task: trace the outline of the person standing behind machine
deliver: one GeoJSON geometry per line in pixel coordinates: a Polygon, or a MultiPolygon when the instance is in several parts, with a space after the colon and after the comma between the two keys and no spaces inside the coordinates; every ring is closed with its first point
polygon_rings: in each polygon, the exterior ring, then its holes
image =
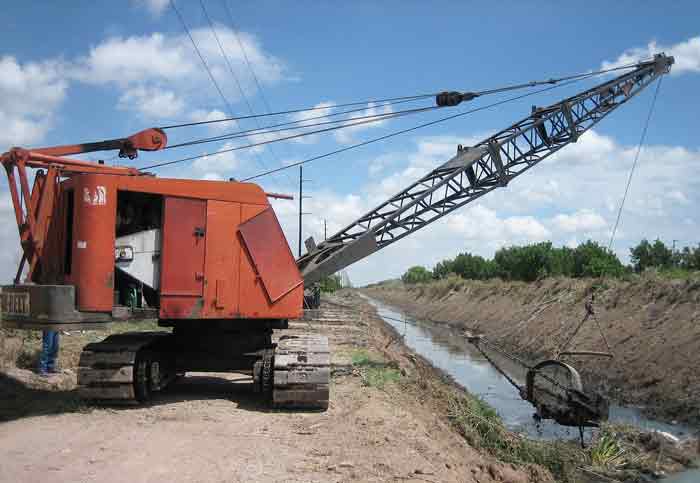
{"type": "Polygon", "coordinates": [[[42,376],[47,376],[58,372],[57,360],[59,349],[59,331],[53,330],[43,330],[42,344],[42,348],[40,356],[38,372],[42,376]]]}

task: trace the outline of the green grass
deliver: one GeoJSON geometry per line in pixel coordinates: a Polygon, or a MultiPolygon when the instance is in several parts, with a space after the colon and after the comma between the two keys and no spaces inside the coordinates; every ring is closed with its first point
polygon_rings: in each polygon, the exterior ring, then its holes
{"type": "Polygon", "coordinates": [[[382,389],[388,384],[400,382],[402,375],[394,363],[388,363],[379,356],[362,349],[355,350],[351,356],[352,364],[360,371],[363,385],[382,389]]]}
{"type": "Polygon", "coordinates": [[[565,442],[547,441],[534,441],[508,432],[499,416],[494,409],[481,399],[468,395],[457,397],[452,397],[449,402],[448,417],[456,428],[473,447],[485,450],[502,461],[519,465],[536,464],[548,469],[559,482],[575,482],[575,468],[585,459],[582,451],[573,444],[565,442]]]}

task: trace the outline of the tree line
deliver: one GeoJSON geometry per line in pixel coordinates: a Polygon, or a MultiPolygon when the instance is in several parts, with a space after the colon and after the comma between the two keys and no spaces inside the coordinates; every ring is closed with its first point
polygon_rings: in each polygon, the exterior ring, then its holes
{"type": "Polygon", "coordinates": [[[630,249],[630,265],[625,266],[614,253],[596,242],[590,240],[580,244],[574,248],[564,246],[555,248],[551,242],[543,242],[520,246],[512,246],[499,249],[491,259],[486,258],[466,252],[458,254],[455,258],[442,260],[431,270],[421,266],[410,267],[401,277],[404,283],[412,284],[445,278],[453,274],[465,279],[483,280],[497,278],[508,280],[531,281],[554,276],[562,276],[574,278],[589,277],[619,277],[633,272],[640,273],[647,269],[694,271],[700,270],[700,244],[696,247],[685,247],[680,250],[673,250],[658,239],[653,242],[643,239],[639,244],[630,249]]]}

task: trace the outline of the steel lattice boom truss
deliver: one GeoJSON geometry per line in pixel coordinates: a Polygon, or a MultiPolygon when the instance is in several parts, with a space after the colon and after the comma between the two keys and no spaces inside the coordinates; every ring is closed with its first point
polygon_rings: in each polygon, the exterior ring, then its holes
{"type": "Polygon", "coordinates": [[[674,61],[673,57],[659,54],[652,61],[640,63],[634,70],[545,108],[534,108],[529,116],[472,147],[466,148],[459,147],[456,155],[449,160],[317,246],[311,240],[307,241],[308,253],[299,259],[298,263],[307,286],[414,232],[466,204],[499,187],[504,187],[514,178],[578,138],[610,113],[633,97],[660,76],[668,72],[674,61]]]}

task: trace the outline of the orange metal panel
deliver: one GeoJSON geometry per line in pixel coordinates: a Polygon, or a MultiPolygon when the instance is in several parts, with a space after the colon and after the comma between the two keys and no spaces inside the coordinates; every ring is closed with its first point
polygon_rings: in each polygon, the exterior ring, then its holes
{"type": "Polygon", "coordinates": [[[161,194],[167,196],[236,202],[241,203],[265,205],[270,205],[265,193],[257,184],[249,183],[178,179],[159,178],[147,176],[132,177],[128,176],[118,176],[119,190],[123,190],[161,194]]]}
{"type": "Polygon", "coordinates": [[[303,283],[299,271],[274,212],[270,207],[240,225],[239,231],[267,294],[271,302],[275,302],[295,288],[303,283]]]}
{"type": "Polygon", "coordinates": [[[229,318],[236,317],[238,313],[239,271],[240,243],[237,236],[237,229],[240,222],[240,204],[216,201],[208,201],[207,206],[207,222],[205,271],[206,279],[204,292],[205,300],[203,316],[209,318],[229,318]]]}
{"type": "Polygon", "coordinates": [[[201,297],[203,293],[206,225],[206,201],[170,197],[166,197],[164,201],[163,232],[161,258],[161,282],[160,291],[162,296],[192,296],[201,297]]]}
{"type": "Polygon", "coordinates": [[[85,174],[76,177],[74,181],[74,215],[72,245],[72,256],[73,264],[71,278],[76,287],[78,309],[85,311],[111,311],[113,303],[114,271],[114,250],[116,207],[116,196],[115,177],[91,174],[85,174]]]}
{"type": "MultiPolygon", "coordinates": [[[[303,304],[303,284],[298,286],[273,304],[268,297],[262,282],[254,268],[253,261],[243,245],[240,260],[240,286],[239,295],[240,317],[245,318],[297,318],[301,316],[303,304]]],[[[244,222],[254,217],[266,209],[265,207],[250,205],[241,205],[241,218],[244,222]]]]}

